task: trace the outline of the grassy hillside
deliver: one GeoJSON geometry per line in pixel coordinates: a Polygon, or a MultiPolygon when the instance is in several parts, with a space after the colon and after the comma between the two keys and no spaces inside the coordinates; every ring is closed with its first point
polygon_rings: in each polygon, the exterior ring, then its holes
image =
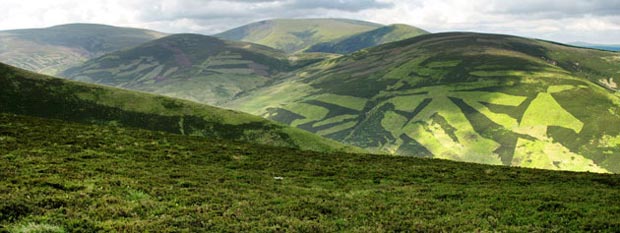
{"type": "Polygon", "coordinates": [[[252,115],[171,98],[143,93],[81,83],[44,76],[18,69],[4,64],[0,64],[0,112],[4,112],[81,122],[120,126],[126,126],[220,139],[298,148],[308,150],[326,151],[343,150],[360,151],[355,148],[346,147],[336,142],[322,138],[304,131],[274,123],[252,115]]]}
{"type": "Polygon", "coordinates": [[[282,50],[289,53],[295,53],[306,49],[315,44],[326,42],[379,28],[381,25],[368,22],[345,19],[277,19],[262,21],[246,25],[214,35],[224,39],[251,42],[264,45],[282,50]]]}
{"type": "Polygon", "coordinates": [[[503,231],[512,232],[612,232],[620,228],[619,175],[561,172],[458,163],[448,161],[401,157],[303,152],[291,149],[242,144],[149,131],[106,126],[86,125],[0,113],[0,229],[16,232],[162,232],[195,231],[230,232],[265,231],[327,232],[347,231],[354,232],[396,232],[401,231],[446,232],[503,231]]]}
{"type": "Polygon", "coordinates": [[[414,37],[429,33],[421,29],[407,25],[399,24],[395,24],[382,27],[369,31],[353,35],[346,38],[314,45],[305,51],[310,52],[320,52],[344,54],[351,53],[366,48],[414,37]]]}
{"type": "Polygon", "coordinates": [[[56,74],[71,66],[75,65],[97,56],[113,51],[134,46],[166,35],[158,32],[143,29],[125,28],[93,24],[69,24],[46,28],[0,31],[0,62],[41,73],[50,74],[56,74]]]}
{"type": "Polygon", "coordinates": [[[324,59],[326,55],[316,54],[304,54],[289,56],[280,51],[265,46],[244,42],[225,41],[212,37],[194,34],[177,34],[146,43],[136,47],[111,53],[91,60],[81,65],[65,71],[61,75],[70,79],[149,92],[187,99],[208,104],[217,104],[229,100],[237,94],[269,83],[274,75],[301,66],[324,59]]]}
{"type": "Polygon", "coordinates": [[[603,172],[620,172],[620,124],[620,97],[618,84],[620,80],[620,54],[595,50],[572,47],[541,41],[510,36],[469,33],[443,33],[421,36],[364,50],[302,69],[277,83],[249,94],[229,104],[228,107],[260,115],[343,142],[384,153],[440,158],[460,161],[565,170],[603,172]]]}

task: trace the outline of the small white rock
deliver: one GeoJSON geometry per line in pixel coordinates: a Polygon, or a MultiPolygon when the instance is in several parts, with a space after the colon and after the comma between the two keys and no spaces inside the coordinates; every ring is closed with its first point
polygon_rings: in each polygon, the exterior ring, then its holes
{"type": "Polygon", "coordinates": [[[282,180],[285,178],[278,176],[274,177],[272,177],[276,180],[282,180]]]}

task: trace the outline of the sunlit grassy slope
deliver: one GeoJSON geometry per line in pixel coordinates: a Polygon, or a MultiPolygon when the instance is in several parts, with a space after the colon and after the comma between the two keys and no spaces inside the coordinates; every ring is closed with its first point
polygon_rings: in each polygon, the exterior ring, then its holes
{"type": "Polygon", "coordinates": [[[249,114],[213,107],[183,100],[149,94],[64,80],[36,74],[6,65],[0,63],[0,112],[14,113],[88,123],[111,125],[126,126],[170,132],[180,134],[201,136],[216,139],[223,139],[253,143],[298,148],[307,150],[326,151],[342,150],[361,151],[333,141],[325,139],[304,131],[275,123],[249,114]]]}
{"type": "Polygon", "coordinates": [[[316,53],[288,55],[280,51],[261,45],[244,42],[227,41],[208,36],[193,34],[177,34],[149,42],[133,48],[119,51],[102,56],[65,71],[61,75],[70,79],[167,95],[210,104],[217,104],[228,101],[240,93],[270,83],[275,75],[324,59],[327,55],[316,53]]]}
{"type": "Polygon", "coordinates": [[[405,231],[438,232],[450,231],[455,232],[497,231],[504,232],[613,232],[620,228],[620,177],[616,175],[549,171],[473,164],[406,157],[305,152],[292,149],[253,145],[110,126],[87,125],[0,113],[0,229],[16,232],[198,232],[202,231],[219,232],[277,231],[304,232],[398,232],[405,231]]]}
{"type": "Polygon", "coordinates": [[[215,36],[225,39],[232,40],[252,42],[283,50],[289,53],[299,52],[306,49],[311,46],[322,42],[326,42],[379,28],[383,25],[368,22],[346,19],[276,19],[270,20],[262,21],[246,25],[226,31],[215,36]]]}
{"type": "Polygon", "coordinates": [[[601,172],[620,172],[620,97],[618,93],[620,80],[620,53],[578,48],[537,40],[501,35],[469,33],[442,33],[421,36],[359,51],[352,54],[313,65],[297,71],[269,86],[248,94],[228,104],[228,107],[260,115],[340,141],[382,153],[430,157],[472,162],[565,170],[601,172]]]}
{"type": "Polygon", "coordinates": [[[305,52],[321,52],[345,54],[351,53],[362,49],[387,43],[406,39],[429,33],[419,28],[408,25],[400,24],[391,25],[385,26],[370,31],[364,32],[332,41],[321,43],[312,46],[305,52]]]}
{"type": "Polygon", "coordinates": [[[105,25],[89,24],[66,24],[47,28],[0,31],[0,62],[10,64],[22,68],[46,74],[56,74],[71,66],[76,65],[94,57],[120,49],[135,46],[142,43],[165,36],[164,33],[142,29],[114,27],[105,25]]]}

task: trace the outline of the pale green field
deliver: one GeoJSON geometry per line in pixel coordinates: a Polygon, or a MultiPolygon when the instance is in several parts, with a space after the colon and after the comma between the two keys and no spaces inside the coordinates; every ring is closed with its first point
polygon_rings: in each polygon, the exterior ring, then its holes
{"type": "Polygon", "coordinates": [[[545,137],[548,126],[558,126],[571,129],[578,133],[582,130],[583,124],[581,121],[570,114],[559,105],[549,93],[539,93],[529,106],[522,117],[520,127],[528,129],[526,133],[539,138],[545,137]]]}
{"type": "Polygon", "coordinates": [[[264,115],[269,108],[282,108],[284,104],[291,103],[303,100],[307,96],[314,91],[314,88],[301,82],[292,81],[278,84],[265,88],[259,90],[255,92],[250,96],[246,96],[239,98],[232,102],[226,103],[225,107],[229,108],[236,109],[256,115],[264,115]]]}
{"type": "Polygon", "coordinates": [[[302,119],[299,119],[292,122],[291,125],[295,127],[299,125],[311,122],[316,121],[322,120],[329,112],[329,110],[325,108],[318,106],[310,104],[304,103],[297,103],[286,106],[283,108],[306,118],[302,119]]]}
{"type": "Polygon", "coordinates": [[[558,143],[551,142],[549,139],[532,141],[523,138],[519,138],[517,144],[512,162],[513,166],[530,167],[554,170],[588,171],[590,172],[609,173],[606,169],[602,168],[595,164],[592,160],[585,158],[581,155],[573,153],[570,150],[558,143]]]}

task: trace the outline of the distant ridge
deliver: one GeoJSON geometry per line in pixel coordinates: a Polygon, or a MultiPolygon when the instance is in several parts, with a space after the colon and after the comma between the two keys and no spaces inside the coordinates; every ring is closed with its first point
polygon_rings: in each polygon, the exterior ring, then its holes
{"type": "Polygon", "coordinates": [[[265,46],[246,42],[228,41],[209,36],[194,34],[175,34],[139,45],[135,47],[111,53],[88,61],[63,72],[61,76],[75,80],[156,93],[216,105],[231,100],[234,96],[274,81],[277,75],[311,63],[323,60],[328,55],[316,54],[309,54],[289,55],[281,51],[265,46]]]}
{"type": "Polygon", "coordinates": [[[598,49],[602,50],[613,51],[620,51],[620,45],[602,44],[595,44],[583,42],[571,42],[573,43],[568,43],[575,46],[590,48],[598,49]]]}
{"type": "Polygon", "coordinates": [[[52,75],[61,72],[67,68],[85,61],[89,59],[106,53],[125,48],[135,46],[148,41],[165,36],[166,34],[150,30],[109,26],[97,24],[67,24],[44,28],[0,31],[0,62],[2,62],[33,71],[52,75]]]}
{"type": "Polygon", "coordinates": [[[409,38],[421,35],[428,34],[428,32],[419,28],[403,24],[394,24],[375,29],[370,31],[364,32],[333,41],[316,44],[305,51],[310,52],[321,52],[345,54],[351,53],[362,49],[409,38]]]}
{"type": "Polygon", "coordinates": [[[251,42],[264,45],[282,50],[288,53],[293,53],[302,51],[316,44],[350,36],[355,34],[372,30],[384,26],[379,24],[369,22],[347,19],[278,19],[268,20],[252,23],[214,35],[224,39],[251,42]]]}

